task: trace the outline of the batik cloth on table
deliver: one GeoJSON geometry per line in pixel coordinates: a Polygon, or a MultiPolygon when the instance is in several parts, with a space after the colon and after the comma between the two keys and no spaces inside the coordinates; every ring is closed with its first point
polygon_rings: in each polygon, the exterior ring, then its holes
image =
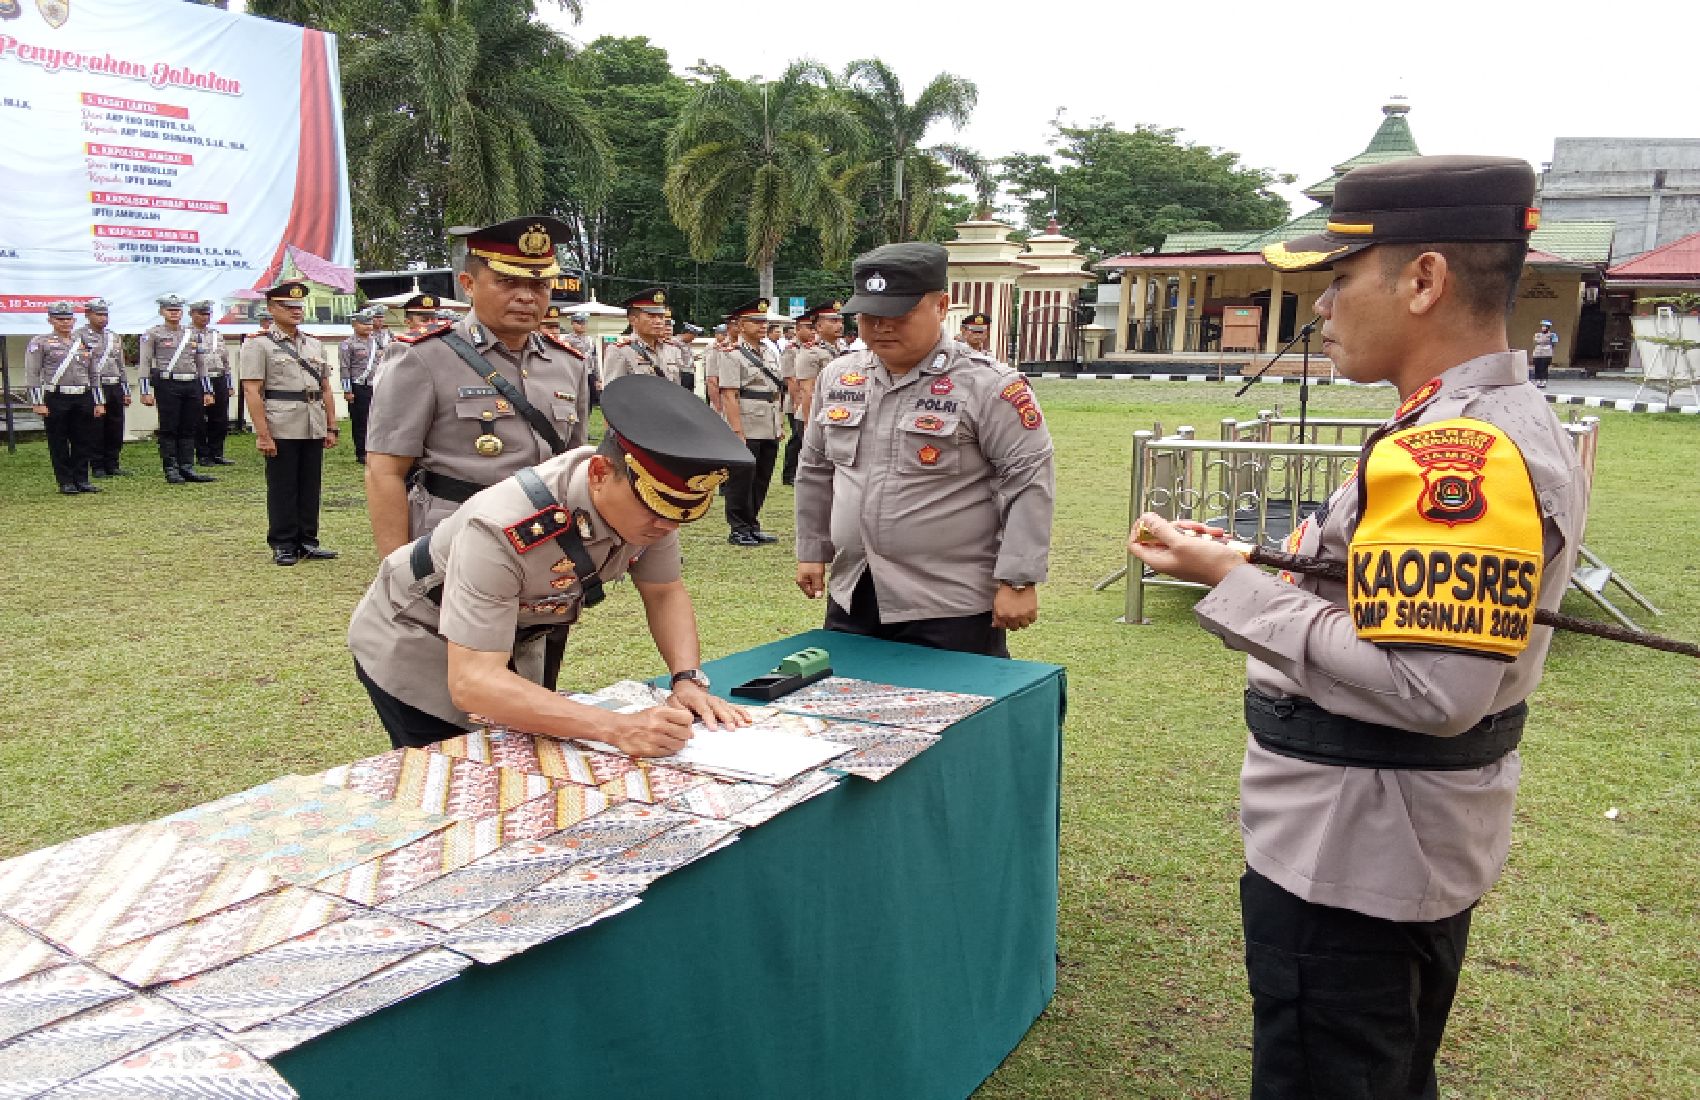
{"type": "MultiPolygon", "coordinates": [[[[40,971],[0,985],[0,1044],[31,1031],[97,1006],[129,996],[133,991],[123,984],[81,963],[66,962],[68,964],[40,971]]],[[[0,1046],[0,1059],[5,1054],[0,1046]]]]}
{"type": "Polygon", "coordinates": [[[0,915],[0,983],[9,982],[48,969],[63,965],[72,960],[68,956],[40,937],[5,917],[0,915]]]}
{"type": "Polygon", "coordinates": [[[878,782],[940,740],[938,735],[890,726],[883,726],[862,722],[832,721],[824,735],[831,740],[854,745],[856,752],[834,759],[831,769],[878,782]]]}
{"type": "Polygon", "coordinates": [[[542,774],[465,759],[415,748],[402,748],[329,769],[316,776],[324,785],[345,788],[384,801],[395,802],[412,809],[459,819],[485,817],[513,808],[545,793],[566,780],[555,780],[542,774]]]}
{"type": "Polygon", "coordinates": [[[184,840],[235,862],[256,867],[286,881],[302,885],[358,865],[450,825],[453,819],[349,790],[327,786],[314,777],[291,776],[223,800],[163,818],[163,823],[184,840]]]}
{"type": "Polygon", "coordinates": [[[229,861],[157,822],[122,826],[28,853],[0,864],[0,911],[27,929],[85,958],[271,890],[280,884],[262,869],[229,861]]]}
{"type": "Polygon", "coordinates": [[[831,771],[821,770],[804,775],[779,788],[768,798],[732,815],[731,821],[746,828],[753,828],[806,801],[830,790],[838,785],[841,777],[831,771]]]}
{"type": "Polygon", "coordinates": [[[429,745],[426,750],[589,786],[598,786],[618,778],[636,766],[636,761],[622,755],[587,750],[572,742],[490,726],[429,745]]]}
{"type": "Polygon", "coordinates": [[[282,888],[97,955],[91,961],[105,971],[136,987],[144,987],[182,978],[223,965],[353,915],[354,909],[336,897],[297,887],[282,888]]]}
{"type": "Polygon", "coordinates": [[[113,1062],[44,1095],[40,1100],[189,1100],[196,1097],[211,1100],[296,1100],[298,1094],[274,1069],[233,1042],[206,1029],[196,1028],[166,1039],[113,1062]]]}
{"type": "Polygon", "coordinates": [[[908,688],[843,677],[830,677],[777,700],[775,704],[780,710],[826,718],[895,726],[935,734],[994,702],[993,697],[908,688]]]}
{"type": "Polygon", "coordinates": [[[516,841],[534,840],[553,835],[611,806],[610,796],[597,788],[565,783],[539,796],[500,813],[461,822],[359,866],[314,883],[313,889],[338,895],[373,907],[426,885],[516,841]]]}
{"type": "Polygon", "coordinates": [[[134,994],[28,1032],[0,1048],[0,1100],[21,1100],[38,1096],[196,1025],[195,1018],[161,999],[143,994],[134,994]]]}
{"type": "Polygon", "coordinates": [[[407,958],[440,945],[441,933],[379,912],[356,915],[237,960],[225,966],[159,987],[156,994],[179,1007],[232,1033],[288,1014],[407,958]]]}
{"type": "Polygon", "coordinates": [[[594,863],[572,867],[449,934],[448,947],[489,965],[633,907],[653,876],[642,874],[609,873],[594,863]]]}

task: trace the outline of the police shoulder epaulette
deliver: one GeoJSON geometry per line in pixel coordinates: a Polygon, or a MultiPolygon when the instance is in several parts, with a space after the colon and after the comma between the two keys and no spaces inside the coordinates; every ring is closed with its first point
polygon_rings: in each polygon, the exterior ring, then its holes
{"type": "Polygon", "coordinates": [[[540,334],[557,347],[582,360],[586,358],[583,352],[570,344],[561,336],[539,330],[540,334]]]}
{"type": "Polygon", "coordinates": [[[411,345],[427,339],[442,335],[453,328],[453,322],[444,320],[435,322],[420,332],[399,334],[396,338],[400,341],[411,345]]]}
{"type": "Polygon", "coordinates": [[[517,552],[523,554],[547,542],[569,528],[573,518],[564,507],[551,505],[505,528],[504,532],[510,543],[517,552]]]}

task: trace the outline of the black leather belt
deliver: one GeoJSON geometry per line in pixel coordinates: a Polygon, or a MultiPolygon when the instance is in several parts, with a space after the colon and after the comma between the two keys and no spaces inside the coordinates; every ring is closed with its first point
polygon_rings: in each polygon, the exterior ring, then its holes
{"type": "Polygon", "coordinates": [[[1249,689],[1245,693],[1246,723],[1260,746],[1277,754],[1326,765],[1386,769],[1461,770],[1483,767],[1504,757],[1519,745],[1528,709],[1525,701],[1487,717],[1468,730],[1454,737],[1433,736],[1334,715],[1303,696],[1277,699],[1249,689]]]}
{"type": "Polygon", "coordinates": [[[298,401],[305,402],[318,400],[321,396],[319,392],[300,390],[281,390],[265,389],[263,393],[264,398],[269,400],[292,401],[298,401]]]}
{"type": "Polygon", "coordinates": [[[426,492],[435,497],[457,503],[463,503],[489,486],[456,478],[426,470],[420,470],[419,482],[426,492]]]}
{"type": "MultiPolygon", "coordinates": [[[[416,582],[434,573],[434,563],[430,552],[431,532],[414,540],[410,553],[410,566],[416,582]]],[[[442,584],[438,584],[424,594],[437,606],[441,605],[442,584]]]]}
{"type": "Polygon", "coordinates": [[[776,392],[770,391],[752,391],[741,388],[739,392],[743,399],[771,402],[777,401],[780,395],[776,392]]]}

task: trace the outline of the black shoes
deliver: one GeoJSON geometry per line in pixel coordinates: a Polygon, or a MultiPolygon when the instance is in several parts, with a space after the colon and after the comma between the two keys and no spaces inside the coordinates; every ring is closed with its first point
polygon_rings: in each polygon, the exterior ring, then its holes
{"type": "Polygon", "coordinates": [[[63,495],[80,495],[80,490],[75,484],[67,483],[61,483],[58,488],[59,493],[63,495]]]}
{"type": "Polygon", "coordinates": [[[237,466],[236,462],[227,458],[222,455],[217,455],[201,461],[201,465],[216,466],[237,466]]]}
{"type": "Polygon", "coordinates": [[[75,484],[75,490],[80,493],[98,493],[102,490],[90,483],[86,481],[75,484]]]}
{"type": "Polygon", "coordinates": [[[751,533],[746,531],[732,531],[728,537],[728,543],[735,546],[746,547],[758,547],[764,544],[751,533]]]}
{"type": "Polygon", "coordinates": [[[317,546],[301,547],[296,553],[300,560],[331,560],[338,557],[338,552],[324,549],[317,546]]]}
{"type": "Polygon", "coordinates": [[[747,533],[759,544],[771,544],[779,542],[779,537],[758,528],[759,529],[747,533]]]}
{"type": "Polygon", "coordinates": [[[116,467],[112,467],[105,471],[106,476],[113,477],[125,477],[132,476],[132,472],[128,470],[116,467]]]}
{"type": "Polygon", "coordinates": [[[274,551],[274,564],[281,566],[291,566],[296,565],[299,559],[295,551],[291,549],[280,549],[274,551]]]}
{"type": "Polygon", "coordinates": [[[185,479],[180,469],[176,467],[168,467],[165,471],[165,479],[168,484],[181,484],[185,483],[185,479]]]}
{"type": "Polygon", "coordinates": [[[184,481],[194,483],[208,483],[217,482],[218,478],[200,473],[192,466],[179,467],[180,476],[184,481]]]}

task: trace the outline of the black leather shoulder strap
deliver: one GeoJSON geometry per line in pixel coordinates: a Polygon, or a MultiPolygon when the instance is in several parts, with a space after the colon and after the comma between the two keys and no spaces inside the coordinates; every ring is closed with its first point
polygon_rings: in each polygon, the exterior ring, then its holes
{"type": "Polygon", "coordinates": [[[547,418],[529,402],[520,390],[498,372],[489,368],[488,364],[467,341],[456,332],[445,332],[440,337],[476,374],[499,392],[526,420],[532,428],[550,447],[553,453],[558,455],[568,450],[566,443],[547,418]]]}
{"type": "MultiPolygon", "coordinates": [[[[573,523],[569,523],[556,537],[556,541],[573,565],[584,596],[583,606],[587,608],[600,604],[604,597],[604,585],[577,529],[577,515],[573,523]]],[[[562,508],[534,470],[526,467],[514,475],[533,505],[539,509],[562,508]]]]}

